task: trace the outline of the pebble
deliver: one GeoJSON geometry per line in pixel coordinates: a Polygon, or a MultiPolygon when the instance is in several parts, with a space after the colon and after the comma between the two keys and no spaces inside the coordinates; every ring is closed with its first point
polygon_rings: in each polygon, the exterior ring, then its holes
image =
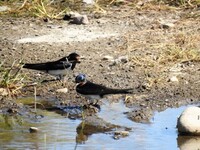
{"type": "Polygon", "coordinates": [[[116,131],[115,130],[114,135],[122,135],[120,136],[125,137],[129,135],[129,132],[127,131],[116,131]]]}
{"type": "Polygon", "coordinates": [[[185,109],[179,117],[177,121],[177,124],[178,132],[185,135],[200,135],[200,108],[195,106],[191,106],[193,107],[189,107],[185,109]]]}
{"type": "Polygon", "coordinates": [[[114,64],[112,65],[122,63],[127,63],[129,61],[128,56],[122,56],[118,57],[118,58],[114,60],[114,64]]]}
{"type": "Polygon", "coordinates": [[[61,93],[67,93],[68,92],[68,88],[63,88],[61,89],[57,89],[56,92],[61,93]]]}
{"type": "Polygon", "coordinates": [[[0,88],[0,95],[5,96],[7,96],[9,94],[7,90],[8,89],[2,88],[0,88]]]}
{"type": "Polygon", "coordinates": [[[95,3],[95,1],[93,0],[83,0],[83,3],[90,5],[94,5],[95,3]]]}
{"type": "Polygon", "coordinates": [[[120,56],[120,58],[119,56],[117,60],[123,63],[127,63],[129,60],[128,56],[120,56]]]}
{"type": "Polygon", "coordinates": [[[160,28],[167,29],[174,27],[175,25],[175,24],[171,22],[173,21],[166,21],[162,19],[158,22],[160,23],[160,28]]]}
{"type": "Polygon", "coordinates": [[[113,137],[113,139],[117,140],[121,138],[121,137],[125,137],[129,135],[129,132],[127,131],[115,131],[113,137]]]}
{"type": "Polygon", "coordinates": [[[172,76],[169,80],[169,82],[178,82],[179,81],[177,77],[176,76],[172,76]]]}
{"type": "Polygon", "coordinates": [[[102,60],[114,61],[114,58],[111,56],[108,55],[104,56],[102,60]]]}
{"type": "Polygon", "coordinates": [[[89,22],[87,15],[82,15],[78,14],[80,15],[75,15],[72,20],[71,22],[70,20],[70,23],[80,25],[81,24],[85,25],[90,23],[89,22]]]}
{"type": "Polygon", "coordinates": [[[161,26],[161,28],[166,29],[167,29],[171,28],[175,26],[173,23],[162,23],[161,26]]]}
{"type": "Polygon", "coordinates": [[[29,129],[30,133],[35,133],[39,131],[40,130],[36,127],[30,127],[29,129]]]}

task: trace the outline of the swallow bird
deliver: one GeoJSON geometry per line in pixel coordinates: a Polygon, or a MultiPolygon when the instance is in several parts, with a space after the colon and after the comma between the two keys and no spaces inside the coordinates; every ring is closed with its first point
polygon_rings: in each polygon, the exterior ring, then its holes
{"type": "Polygon", "coordinates": [[[68,71],[74,69],[77,63],[80,63],[79,58],[81,57],[76,53],[71,53],[71,54],[56,61],[41,63],[37,63],[33,64],[25,63],[23,66],[23,68],[31,69],[40,71],[45,72],[51,75],[56,77],[56,78],[60,80],[64,78],[65,75],[67,75],[68,71]]]}
{"type": "Polygon", "coordinates": [[[93,100],[97,100],[96,104],[97,104],[99,99],[103,98],[105,95],[116,94],[129,94],[133,93],[133,89],[132,88],[126,89],[114,89],[107,87],[106,86],[93,83],[87,80],[85,74],[78,74],[80,75],[76,76],[75,81],[77,84],[76,88],[76,92],[80,94],[89,99],[92,104],[95,101],[93,100]]]}

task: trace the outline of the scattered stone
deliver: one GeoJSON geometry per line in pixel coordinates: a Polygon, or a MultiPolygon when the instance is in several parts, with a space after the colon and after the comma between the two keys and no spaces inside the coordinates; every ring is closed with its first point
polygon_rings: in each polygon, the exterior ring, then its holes
{"type": "Polygon", "coordinates": [[[176,25],[172,22],[175,22],[171,20],[167,21],[162,19],[159,20],[161,21],[158,21],[160,25],[159,24],[160,28],[164,29],[168,29],[173,27],[176,25]]]}
{"type": "Polygon", "coordinates": [[[11,114],[16,113],[18,112],[18,110],[14,108],[10,108],[6,111],[9,113],[13,113],[11,114]]]}
{"type": "Polygon", "coordinates": [[[105,24],[109,21],[102,19],[98,19],[96,22],[99,24],[105,24]]]}
{"type": "Polygon", "coordinates": [[[167,81],[172,82],[178,82],[179,81],[177,77],[175,76],[173,76],[167,81]]]}
{"type": "Polygon", "coordinates": [[[40,130],[36,127],[30,127],[29,129],[30,133],[35,133],[39,131],[40,130]]]}
{"type": "Polygon", "coordinates": [[[114,61],[114,58],[111,56],[107,55],[105,56],[104,56],[102,60],[113,61],[114,61]]]}
{"type": "Polygon", "coordinates": [[[146,108],[137,109],[127,113],[127,117],[131,120],[137,122],[144,123],[148,123],[152,117],[153,115],[153,114],[152,110],[145,107],[146,108]]]}
{"type": "Polygon", "coordinates": [[[0,6],[0,12],[9,11],[11,9],[7,6],[0,6]]]}
{"type": "Polygon", "coordinates": [[[95,4],[94,0],[83,0],[83,3],[90,5],[91,5],[95,4]]]}
{"type": "Polygon", "coordinates": [[[129,60],[128,56],[121,56],[116,59],[114,61],[113,65],[119,64],[122,63],[127,63],[129,60]]]}
{"type": "Polygon", "coordinates": [[[126,137],[130,134],[129,133],[128,131],[115,131],[113,137],[113,139],[117,140],[121,138],[126,137]]]}
{"type": "Polygon", "coordinates": [[[121,135],[119,136],[125,137],[129,135],[129,132],[127,131],[116,131],[115,130],[114,135],[121,135]]]}
{"type": "Polygon", "coordinates": [[[160,27],[164,29],[168,29],[171,28],[175,26],[173,23],[161,23],[160,27]]]}
{"type": "Polygon", "coordinates": [[[80,132],[86,135],[90,135],[94,133],[101,133],[111,131],[116,128],[123,128],[117,125],[112,124],[105,121],[101,118],[98,117],[94,115],[93,116],[89,116],[85,118],[85,119],[77,128],[77,133],[79,134],[80,132]]]}
{"type": "Polygon", "coordinates": [[[129,60],[128,56],[122,56],[118,57],[117,61],[119,61],[123,63],[127,63],[129,60]]]}
{"type": "Polygon", "coordinates": [[[7,96],[9,94],[7,90],[8,89],[2,88],[0,88],[0,95],[3,96],[7,96]]]}
{"type": "Polygon", "coordinates": [[[69,22],[73,24],[79,24],[77,25],[84,24],[84,25],[89,24],[89,21],[87,15],[83,15],[77,14],[79,15],[75,15],[72,20],[72,21],[69,22]]]}
{"type": "Polygon", "coordinates": [[[191,135],[200,135],[200,109],[199,107],[191,106],[193,107],[189,107],[182,112],[182,113],[179,117],[177,121],[177,125],[178,131],[180,134],[191,135]]]}
{"type": "Polygon", "coordinates": [[[184,65],[183,67],[183,64],[176,64],[168,70],[171,72],[176,73],[180,73],[183,69],[184,65]]]}
{"type": "Polygon", "coordinates": [[[63,88],[61,89],[57,89],[56,92],[61,93],[67,93],[68,92],[68,88],[63,88]]]}

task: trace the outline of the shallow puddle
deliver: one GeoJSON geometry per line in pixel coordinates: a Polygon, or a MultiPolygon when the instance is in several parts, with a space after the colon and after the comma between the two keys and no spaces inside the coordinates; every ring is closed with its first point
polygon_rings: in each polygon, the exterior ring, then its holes
{"type": "Polygon", "coordinates": [[[77,135],[76,128],[81,122],[81,120],[75,120],[69,119],[54,112],[43,111],[41,110],[36,113],[43,115],[44,117],[37,120],[31,123],[26,123],[22,126],[15,124],[13,128],[0,127],[0,149],[53,149],[60,150],[64,149],[93,150],[110,149],[108,150],[125,149],[153,150],[158,149],[166,150],[171,149],[175,150],[179,148],[183,150],[189,146],[191,146],[191,142],[196,149],[200,148],[199,144],[200,138],[194,137],[179,137],[177,132],[176,127],[177,118],[186,107],[185,106],[178,108],[168,109],[162,112],[156,112],[153,118],[149,124],[137,123],[133,122],[126,118],[125,114],[122,113],[130,110],[120,103],[114,103],[110,104],[104,104],[101,109],[99,116],[108,122],[118,125],[128,127],[132,129],[130,132],[129,136],[115,140],[110,133],[101,133],[93,134],[87,137],[83,135],[77,135]],[[38,127],[41,130],[37,133],[30,133],[28,128],[32,126],[38,127]],[[79,140],[78,144],[75,142],[79,140]]]}

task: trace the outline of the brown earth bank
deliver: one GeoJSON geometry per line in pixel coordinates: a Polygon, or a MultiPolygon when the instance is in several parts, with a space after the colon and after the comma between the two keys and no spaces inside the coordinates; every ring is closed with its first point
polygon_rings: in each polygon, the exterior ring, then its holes
{"type": "MultiPolygon", "coordinates": [[[[200,50],[199,52],[200,44],[200,19],[195,14],[199,13],[199,10],[163,9],[156,8],[138,10],[127,6],[109,8],[106,14],[87,14],[90,22],[88,25],[82,25],[68,24],[68,21],[60,20],[50,20],[46,22],[39,18],[23,17],[17,18],[9,16],[1,16],[0,24],[1,28],[0,33],[0,60],[4,62],[4,66],[10,66],[14,60],[19,60],[23,59],[23,62],[33,63],[50,61],[55,60],[67,55],[72,52],[77,52],[81,57],[81,62],[67,77],[67,83],[56,81],[52,82],[40,83],[41,80],[53,79],[49,75],[32,70],[22,69],[22,73],[27,77],[23,81],[24,85],[18,97],[34,97],[34,87],[29,85],[36,81],[36,88],[37,96],[41,99],[49,102],[54,106],[81,106],[87,103],[85,99],[76,93],[75,89],[74,76],[80,73],[86,74],[88,80],[115,88],[135,88],[134,93],[126,96],[108,96],[107,98],[110,103],[123,99],[124,103],[127,107],[133,108],[133,111],[127,114],[129,118],[135,121],[145,121],[152,117],[152,112],[165,110],[170,107],[177,107],[187,104],[198,103],[200,99],[200,50]],[[92,33],[86,38],[90,39],[97,32],[105,36],[96,38],[92,40],[86,40],[79,37],[84,35],[84,32],[74,36],[74,40],[68,41],[60,42],[65,36],[58,36],[66,29],[78,31],[84,29],[92,33]],[[19,42],[20,39],[31,37],[36,37],[58,32],[57,36],[54,36],[55,41],[51,41],[37,42],[19,42]],[[67,87],[68,93],[59,93],[55,90],[67,87]]],[[[2,102],[0,108],[11,111],[10,109],[23,109],[19,106],[15,106],[15,98],[11,98],[11,102],[6,98],[2,98],[2,102]]]]}

